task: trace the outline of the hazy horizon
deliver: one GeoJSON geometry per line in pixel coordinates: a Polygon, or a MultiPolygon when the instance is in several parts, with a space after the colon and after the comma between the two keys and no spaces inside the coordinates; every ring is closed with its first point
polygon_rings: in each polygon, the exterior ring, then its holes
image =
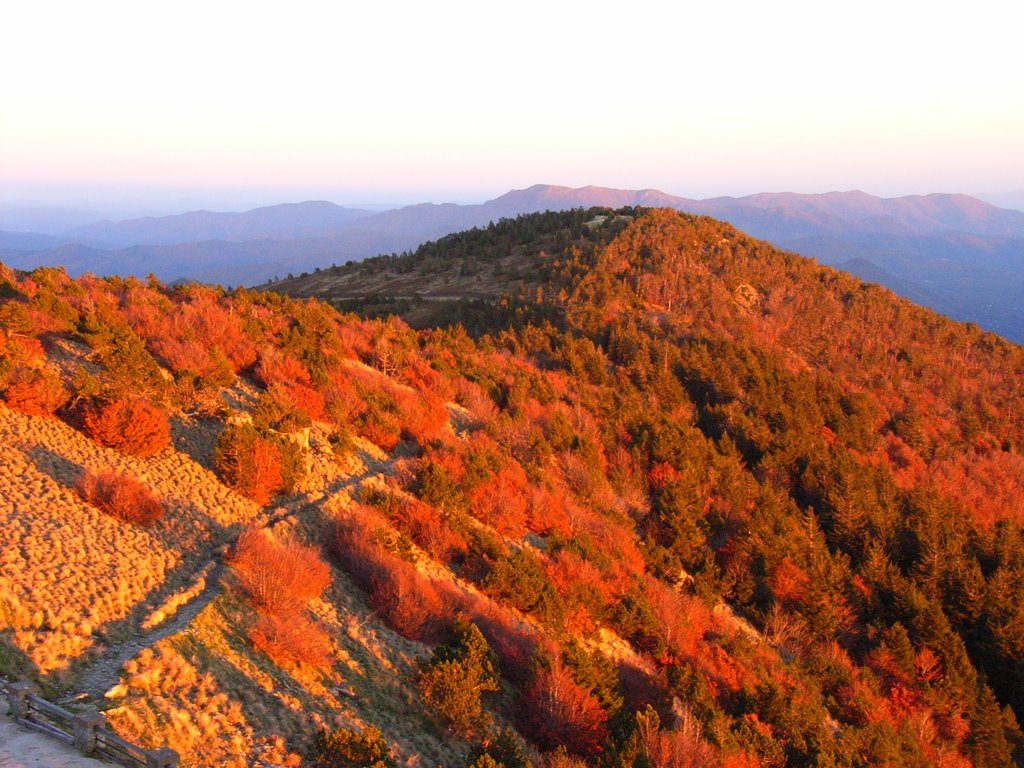
{"type": "MultiPolygon", "coordinates": [[[[164,216],[200,210],[223,212],[242,212],[258,208],[282,204],[294,204],[311,201],[327,201],[347,208],[380,211],[424,203],[470,205],[479,204],[508,193],[514,188],[507,188],[499,192],[468,192],[449,200],[439,196],[419,198],[398,191],[389,197],[378,195],[375,199],[346,192],[281,190],[237,191],[224,190],[212,193],[205,190],[162,190],[155,188],[113,191],[80,189],[72,191],[60,187],[49,190],[37,189],[20,198],[7,189],[0,190],[0,210],[39,209],[64,209],[88,211],[117,218],[137,218],[149,216],[164,216]]],[[[1024,210],[1024,189],[998,192],[955,192],[940,190],[928,190],[906,194],[967,194],[1003,208],[1024,210]]],[[[670,195],[698,200],[716,197],[742,197],[746,194],[791,192],[799,194],[821,194],[856,191],[824,188],[816,190],[764,189],[745,194],[697,195],[670,189],[657,190],[670,195]]],[[[891,197],[866,190],[856,190],[880,197],[891,197]]],[[[631,189],[647,189],[650,184],[631,189]]],[[[570,186],[553,182],[551,186],[570,186]]]]}
{"type": "Polygon", "coordinates": [[[986,0],[968,12],[942,5],[863,3],[854,12],[799,0],[727,7],[668,7],[648,2],[632,8],[526,2],[511,10],[466,3],[351,8],[307,0],[279,10],[238,3],[182,2],[173,11],[118,0],[86,5],[44,1],[14,6],[7,17],[0,62],[9,73],[0,132],[0,199],[97,199],[146,206],[146,201],[251,205],[320,198],[342,203],[477,202],[538,183],[632,189],[650,187],[692,199],[770,191],[817,192],[858,189],[884,197],[941,192],[996,195],[1024,188],[1024,104],[1016,80],[1016,29],[1004,4],[986,0]]]}

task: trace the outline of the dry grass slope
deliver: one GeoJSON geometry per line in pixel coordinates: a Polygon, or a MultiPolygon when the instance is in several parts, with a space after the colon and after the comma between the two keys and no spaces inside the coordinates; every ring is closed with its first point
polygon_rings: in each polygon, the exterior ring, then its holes
{"type": "MultiPolygon", "coordinates": [[[[224,487],[213,474],[187,454],[169,449],[147,459],[129,457],[99,446],[59,421],[20,414],[0,405],[0,457],[5,467],[0,479],[0,618],[12,635],[13,645],[26,655],[25,661],[52,683],[69,683],[76,664],[127,633],[171,593],[186,586],[200,566],[227,540],[233,527],[255,517],[257,507],[224,487]],[[149,530],[124,524],[84,502],[74,488],[84,470],[125,472],[144,482],[165,505],[167,516],[149,530]]],[[[186,441],[190,430],[202,432],[206,426],[185,424],[182,431],[186,441]]]]}
{"type": "MultiPolygon", "coordinates": [[[[418,662],[429,655],[429,647],[405,639],[383,626],[364,601],[363,595],[344,573],[332,567],[332,583],[325,594],[311,603],[310,610],[330,639],[332,664],[314,666],[299,661],[273,660],[254,647],[247,633],[258,620],[240,587],[234,585],[201,612],[183,632],[158,642],[125,665],[122,682],[106,695],[114,707],[106,713],[121,735],[149,745],[168,744],[182,753],[184,764],[202,766],[299,765],[301,748],[319,728],[376,726],[393,746],[397,758],[407,765],[454,765],[465,759],[464,746],[450,741],[426,719],[413,684],[418,662]]],[[[340,479],[331,471],[327,454],[313,454],[313,476],[336,476],[333,490],[268,526],[280,539],[321,540],[332,520],[351,506],[351,497],[364,482],[380,483],[378,471],[388,468],[363,451],[351,463],[352,475],[340,479]]]]}

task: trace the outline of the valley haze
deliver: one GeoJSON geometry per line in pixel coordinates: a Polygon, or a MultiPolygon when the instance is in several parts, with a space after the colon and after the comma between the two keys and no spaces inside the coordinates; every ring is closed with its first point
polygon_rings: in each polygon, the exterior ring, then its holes
{"type": "Polygon", "coordinates": [[[531,212],[598,206],[668,207],[724,220],[755,236],[883,285],[910,299],[962,321],[971,321],[1021,343],[1024,335],[1024,213],[965,195],[936,194],[883,198],[856,191],[818,194],[770,193],[699,200],[675,196],[654,189],[626,190],[591,186],[579,188],[538,184],[478,204],[424,203],[384,210],[343,207],[325,201],[272,205],[237,213],[196,211],[173,215],[107,220],[85,210],[47,208],[0,209],[0,261],[25,270],[44,264],[64,266],[70,273],[153,275],[168,282],[186,279],[228,285],[251,285],[382,254],[401,252],[450,233],[531,212]]]}

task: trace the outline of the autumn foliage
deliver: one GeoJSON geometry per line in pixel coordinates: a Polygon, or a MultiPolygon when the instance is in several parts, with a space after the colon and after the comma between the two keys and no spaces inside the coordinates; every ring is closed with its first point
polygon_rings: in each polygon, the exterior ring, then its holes
{"type": "Polygon", "coordinates": [[[256,607],[265,612],[272,613],[286,612],[319,597],[330,582],[329,568],[320,558],[317,549],[290,538],[279,540],[265,530],[249,528],[240,535],[230,555],[230,563],[243,588],[256,607]]]}
{"type": "Polygon", "coordinates": [[[305,472],[304,456],[300,447],[285,437],[262,433],[250,424],[234,424],[225,428],[219,437],[215,449],[214,464],[223,481],[238,492],[261,505],[267,504],[275,494],[291,491],[305,472]]]}
{"type": "Polygon", "coordinates": [[[371,605],[391,627],[404,636],[415,640],[436,639],[453,614],[453,606],[447,605],[437,587],[411,564],[383,548],[375,542],[376,534],[372,523],[357,516],[351,516],[338,522],[335,528],[332,548],[341,565],[367,594],[371,605]]]}
{"type": "Polygon", "coordinates": [[[320,626],[307,615],[306,609],[310,601],[318,599],[331,582],[330,570],[315,547],[304,545],[290,537],[277,538],[266,530],[249,528],[240,535],[229,557],[229,563],[242,589],[259,613],[258,621],[249,634],[254,646],[276,659],[293,659],[316,665],[325,663],[329,659],[331,648],[329,640],[320,626]]]}
{"type": "Polygon", "coordinates": [[[52,416],[68,399],[69,394],[56,374],[38,370],[22,371],[13,378],[3,393],[3,398],[12,409],[31,415],[52,416]]]}
{"type": "Polygon", "coordinates": [[[109,471],[96,473],[86,471],[79,479],[77,490],[84,500],[97,507],[106,513],[125,522],[147,527],[152,525],[164,515],[163,505],[146,485],[129,475],[109,471]]]}
{"type": "Polygon", "coordinates": [[[166,412],[141,398],[98,401],[86,406],[83,418],[83,431],[97,443],[129,455],[143,457],[154,455],[168,446],[171,441],[169,420],[166,412]]]}
{"type": "MultiPolygon", "coordinates": [[[[88,407],[83,428],[104,445],[120,441],[146,418],[124,417],[135,397],[178,410],[193,460],[208,461],[210,422],[192,420],[195,402],[222,426],[213,462],[224,483],[262,504],[295,485],[308,460],[313,515],[298,510],[299,530],[326,529],[324,545],[365,596],[372,615],[408,639],[434,644],[457,613],[469,617],[498,659],[503,689],[499,704],[534,746],[557,751],[542,758],[544,765],[687,766],[877,765],[1010,766],[1022,740],[1015,721],[1024,711],[1020,609],[1024,596],[1022,352],[991,334],[945,320],[853,279],[759,243],[723,224],[670,211],[624,209],[537,215],[455,235],[411,253],[338,269],[426,275],[457,272],[515,282],[515,295],[487,304],[437,301],[438,326],[418,333],[399,320],[340,316],[324,303],[247,290],[221,290],[0,269],[0,321],[9,335],[0,353],[0,390],[12,408],[65,415],[57,383],[88,407]],[[309,426],[308,453],[282,434],[309,426]],[[649,703],[663,720],[636,718],[649,703]],[[366,504],[349,505],[342,487],[366,504]]],[[[364,642],[376,632],[327,637],[310,610],[329,577],[316,552],[286,537],[247,531],[230,559],[239,591],[254,609],[246,629],[254,647],[284,664],[328,661],[335,643],[364,642]]],[[[470,735],[478,725],[479,681],[446,657],[420,683],[429,706],[472,715],[442,720],[470,735]]],[[[34,469],[49,472],[49,458],[32,455],[34,469]]],[[[475,768],[504,761],[478,753],[475,768]]]]}
{"type": "Polygon", "coordinates": [[[543,748],[551,750],[563,746],[571,752],[580,755],[592,755],[600,752],[608,731],[605,725],[608,715],[589,691],[574,680],[569,670],[559,663],[555,663],[551,668],[539,671],[526,694],[521,712],[522,722],[536,742],[543,748]]]}

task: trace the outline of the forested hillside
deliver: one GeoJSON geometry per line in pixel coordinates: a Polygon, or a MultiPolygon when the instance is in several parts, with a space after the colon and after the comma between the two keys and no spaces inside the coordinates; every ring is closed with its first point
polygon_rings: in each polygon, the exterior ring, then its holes
{"type": "Polygon", "coordinates": [[[3,274],[3,415],[18,493],[2,529],[0,674],[31,676],[72,693],[126,633],[141,637],[192,598],[180,582],[210,601],[184,629],[137,653],[101,702],[125,736],[182,750],[188,764],[536,766],[1006,766],[1020,763],[1024,644],[1024,349],[901,301],[888,292],[751,239],[722,223],[663,210],[622,209],[535,215],[444,238],[408,254],[318,273],[280,287],[324,296],[365,317],[277,294],[62,275],[56,270],[3,274]],[[63,537],[56,557],[80,562],[82,588],[60,583],[32,548],[47,535],[63,537]],[[140,591],[119,555],[128,541],[157,561],[140,591]],[[169,484],[180,465],[200,492],[169,484]],[[40,484],[63,505],[37,503],[32,483],[40,484]],[[224,545],[223,589],[217,559],[203,572],[208,555],[224,545]],[[67,611],[55,614],[49,595],[60,584],[67,611]],[[215,518],[215,493],[231,501],[230,512],[215,518]],[[118,506],[126,487],[149,501],[118,506]],[[382,314],[405,311],[419,330],[382,314]]]}

